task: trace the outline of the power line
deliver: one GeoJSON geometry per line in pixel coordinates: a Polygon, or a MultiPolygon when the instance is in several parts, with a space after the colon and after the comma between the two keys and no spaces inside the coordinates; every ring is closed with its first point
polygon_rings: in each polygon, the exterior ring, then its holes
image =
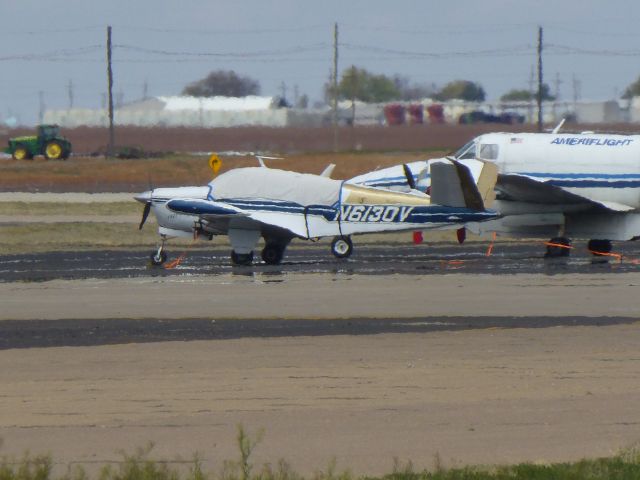
{"type": "Polygon", "coordinates": [[[48,60],[52,58],[67,57],[71,57],[96,52],[103,49],[104,45],[92,45],[73,49],[60,49],[46,52],[38,53],[18,54],[0,57],[0,61],[23,60],[27,61],[38,60],[48,60]]]}
{"type": "Polygon", "coordinates": [[[250,29],[182,29],[168,28],[150,27],[128,26],[118,26],[118,30],[125,30],[140,32],[146,32],[168,34],[174,34],[217,35],[255,35],[284,33],[305,32],[312,30],[325,29],[325,25],[314,25],[280,28],[250,29]]]}
{"type": "Polygon", "coordinates": [[[345,43],[339,44],[346,49],[398,56],[413,58],[446,59],[456,57],[502,56],[506,56],[528,54],[535,52],[535,48],[530,45],[526,45],[497,49],[477,50],[461,51],[441,52],[437,53],[433,52],[425,52],[417,51],[399,50],[373,46],[345,43]]]}
{"type": "Polygon", "coordinates": [[[184,51],[175,51],[145,48],[133,45],[120,44],[114,45],[115,48],[149,54],[165,56],[213,57],[222,58],[246,58],[281,55],[290,55],[325,50],[329,49],[329,44],[323,43],[297,46],[286,49],[265,50],[250,52],[206,52],[184,51]]]}
{"type": "Polygon", "coordinates": [[[605,56],[624,56],[631,57],[640,56],[640,49],[628,50],[613,50],[609,49],[603,50],[588,49],[556,44],[545,44],[545,47],[551,49],[551,54],[564,55],[582,55],[605,56]]]}

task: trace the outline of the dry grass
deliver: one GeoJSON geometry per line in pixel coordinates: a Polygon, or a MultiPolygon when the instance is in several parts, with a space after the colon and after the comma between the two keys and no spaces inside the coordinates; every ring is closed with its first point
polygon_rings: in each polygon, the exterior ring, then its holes
{"type": "MultiPolygon", "coordinates": [[[[146,190],[150,187],[190,185],[203,185],[209,182],[212,176],[206,155],[199,156],[184,154],[148,159],[108,159],[96,157],[73,157],[67,161],[49,162],[37,159],[31,162],[8,160],[0,162],[0,191],[105,192],[137,192],[146,190]]],[[[444,155],[444,150],[428,152],[384,153],[300,154],[287,156],[281,160],[267,160],[267,164],[272,167],[309,173],[320,173],[330,163],[337,164],[332,178],[346,179],[376,169],[421,159],[438,157],[444,155]]],[[[222,156],[222,172],[234,168],[259,165],[254,156],[222,156]]]]}
{"type": "Polygon", "coordinates": [[[131,202],[112,202],[106,203],[94,202],[89,204],[85,203],[55,202],[0,202],[0,215],[11,216],[18,216],[22,217],[27,216],[68,215],[87,216],[85,215],[100,216],[123,215],[140,215],[142,209],[142,205],[132,200],[131,202]]]}

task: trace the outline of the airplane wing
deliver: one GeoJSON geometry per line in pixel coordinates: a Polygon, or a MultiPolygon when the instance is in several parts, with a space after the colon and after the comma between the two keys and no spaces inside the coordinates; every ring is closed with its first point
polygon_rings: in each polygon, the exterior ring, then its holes
{"type": "Polygon", "coordinates": [[[208,229],[217,234],[226,234],[230,228],[257,229],[255,230],[273,229],[280,230],[285,237],[289,235],[307,237],[307,228],[303,213],[305,207],[291,202],[280,202],[269,200],[252,200],[250,204],[251,210],[241,208],[244,206],[249,207],[248,201],[241,200],[224,202],[200,199],[187,199],[171,199],[167,204],[167,208],[176,212],[196,216],[205,223],[208,229]]]}
{"type": "Polygon", "coordinates": [[[499,199],[504,200],[551,205],[566,205],[574,208],[579,207],[605,209],[610,211],[621,212],[633,210],[635,208],[618,202],[595,200],[590,198],[586,195],[580,195],[569,191],[548,181],[539,179],[531,176],[519,174],[499,174],[496,189],[499,199]]]}

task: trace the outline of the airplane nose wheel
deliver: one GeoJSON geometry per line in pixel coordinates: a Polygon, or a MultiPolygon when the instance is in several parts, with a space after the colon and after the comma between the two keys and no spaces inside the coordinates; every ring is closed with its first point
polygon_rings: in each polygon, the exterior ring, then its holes
{"type": "Polygon", "coordinates": [[[150,260],[152,265],[157,266],[161,266],[166,262],[167,258],[167,254],[164,250],[165,243],[166,239],[163,237],[160,245],[157,250],[150,255],[150,260]]]}
{"type": "Polygon", "coordinates": [[[152,265],[156,266],[160,266],[164,264],[165,263],[167,259],[167,255],[165,251],[161,248],[159,248],[158,251],[154,252],[150,255],[150,258],[152,265]]]}
{"type": "Polygon", "coordinates": [[[349,257],[353,251],[353,244],[351,240],[348,236],[342,236],[340,237],[335,237],[331,244],[331,251],[335,257],[340,259],[349,257]]]}

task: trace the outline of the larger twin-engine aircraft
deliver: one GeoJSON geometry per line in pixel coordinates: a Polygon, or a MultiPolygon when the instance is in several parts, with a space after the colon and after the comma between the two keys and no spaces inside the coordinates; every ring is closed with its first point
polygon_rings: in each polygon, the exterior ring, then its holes
{"type": "MultiPolygon", "coordinates": [[[[511,236],[551,238],[547,252],[548,257],[569,255],[570,238],[589,239],[588,249],[602,253],[610,253],[612,240],[633,240],[640,237],[640,135],[597,134],[589,132],[574,134],[548,133],[492,133],[478,136],[454,153],[451,158],[456,160],[477,159],[493,162],[498,168],[495,209],[501,214],[501,218],[480,224],[471,223],[466,226],[478,234],[494,232],[511,236]]],[[[409,189],[405,173],[407,167],[418,189],[427,190],[430,183],[430,161],[420,161],[372,172],[350,179],[350,183],[402,191],[409,189]]]]}
{"type": "Polygon", "coordinates": [[[167,260],[164,243],[169,237],[192,237],[211,240],[216,235],[228,235],[232,247],[231,260],[233,264],[247,265],[252,263],[254,250],[260,238],[264,237],[265,245],[261,253],[262,259],[267,264],[281,263],[286,248],[293,238],[310,239],[334,237],[331,247],[333,254],[340,258],[348,257],[354,250],[350,235],[370,233],[438,228],[496,218],[495,212],[486,210],[493,199],[496,171],[494,164],[473,160],[460,162],[445,160],[431,165],[431,195],[415,190],[402,193],[376,188],[353,185],[321,175],[313,175],[262,167],[237,168],[222,174],[203,187],[158,188],[136,195],[135,199],[145,205],[140,229],[151,210],[157,219],[161,241],[159,248],[150,255],[153,264],[162,264],[167,260]]]}

